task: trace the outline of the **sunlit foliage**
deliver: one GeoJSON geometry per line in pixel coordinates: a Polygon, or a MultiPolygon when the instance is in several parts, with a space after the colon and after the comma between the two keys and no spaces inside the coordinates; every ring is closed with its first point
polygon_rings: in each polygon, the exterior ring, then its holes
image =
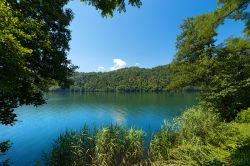
{"type": "Polygon", "coordinates": [[[248,99],[250,94],[250,50],[249,27],[250,14],[246,10],[249,4],[249,0],[237,0],[233,1],[227,0],[222,1],[218,1],[220,4],[216,10],[199,16],[186,19],[181,26],[182,32],[177,38],[177,49],[178,51],[170,70],[172,71],[170,84],[167,88],[173,89],[189,85],[203,87],[202,100],[203,104],[213,106],[220,114],[223,118],[229,121],[234,119],[237,114],[240,110],[245,109],[250,106],[248,99]],[[245,21],[244,37],[231,37],[227,39],[222,43],[218,45],[215,44],[217,33],[216,31],[219,26],[222,25],[225,19],[231,19],[245,21]]]}

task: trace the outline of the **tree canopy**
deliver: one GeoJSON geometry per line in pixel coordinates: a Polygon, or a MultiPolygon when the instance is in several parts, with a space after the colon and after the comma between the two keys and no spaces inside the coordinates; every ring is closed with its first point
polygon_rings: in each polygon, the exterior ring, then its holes
{"type": "MultiPolygon", "coordinates": [[[[83,2],[89,5],[96,7],[97,10],[100,10],[102,15],[105,16],[113,16],[114,11],[116,11],[116,10],[121,13],[126,11],[126,1],[124,0],[81,0],[81,2],[83,2]]],[[[142,4],[141,0],[128,0],[128,4],[135,7],[140,7],[142,4]]]]}

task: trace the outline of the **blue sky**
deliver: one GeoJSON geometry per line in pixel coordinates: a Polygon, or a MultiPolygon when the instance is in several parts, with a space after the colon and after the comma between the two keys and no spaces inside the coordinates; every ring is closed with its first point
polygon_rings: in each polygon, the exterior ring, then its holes
{"type": "MultiPolygon", "coordinates": [[[[73,64],[79,66],[78,71],[84,72],[101,71],[109,71],[124,67],[137,66],[145,68],[149,68],[170,63],[172,60],[176,51],[175,46],[176,36],[181,32],[179,26],[186,17],[199,15],[203,13],[213,11],[216,7],[216,0],[142,0],[143,4],[141,8],[137,8],[127,7],[127,13],[115,13],[114,18],[103,18],[95,8],[76,1],[70,2],[67,7],[71,8],[74,13],[74,18],[70,26],[72,33],[72,39],[70,43],[69,59],[71,59],[73,64]]],[[[231,21],[226,21],[225,24],[218,29],[218,42],[222,41],[229,36],[240,36],[243,29],[243,23],[231,21]]]]}

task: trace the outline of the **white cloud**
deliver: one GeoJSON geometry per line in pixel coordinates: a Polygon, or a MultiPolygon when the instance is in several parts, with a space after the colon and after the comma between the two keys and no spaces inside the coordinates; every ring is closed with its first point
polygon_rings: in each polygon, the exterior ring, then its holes
{"type": "Polygon", "coordinates": [[[135,62],[135,66],[139,67],[141,64],[137,62],[136,64],[135,62]]]}
{"type": "Polygon", "coordinates": [[[105,71],[105,67],[101,66],[99,66],[97,70],[98,72],[102,72],[105,71]]]}
{"type": "Polygon", "coordinates": [[[114,67],[113,65],[110,69],[111,71],[119,69],[126,67],[126,62],[121,59],[113,59],[114,67]]]}

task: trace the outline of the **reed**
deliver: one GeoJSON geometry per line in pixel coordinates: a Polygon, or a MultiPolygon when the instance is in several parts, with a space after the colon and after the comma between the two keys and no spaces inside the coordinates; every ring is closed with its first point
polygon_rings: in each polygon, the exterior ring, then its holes
{"type": "Polygon", "coordinates": [[[45,162],[45,165],[62,166],[74,166],[91,165],[93,156],[94,156],[94,150],[95,146],[94,142],[94,138],[87,127],[83,127],[85,128],[79,133],[77,133],[72,131],[68,131],[64,134],[61,134],[55,142],[54,142],[51,153],[48,154],[44,153],[43,158],[45,162]]]}
{"type": "Polygon", "coordinates": [[[138,130],[134,129],[127,130],[126,128],[117,126],[109,126],[111,127],[100,129],[98,132],[96,138],[96,148],[95,153],[96,159],[95,157],[96,164],[101,166],[105,166],[130,165],[136,164],[140,162],[141,162],[142,158],[143,158],[144,146],[144,134],[142,130],[138,130]]]}
{"type": "Polygon", "coordinates": [[[105,128],[99,129],[95,132],[91,133],[89,129],[85,126],[83,130],[79,133],[71,131],[64,134],[60,135],[53,145],[51,153],[47,154],[45,153],[43,157],[45,162],[45,165],[62,166],[98,165],[99,166],[115,166],[119,165],[124,166],[137,165],[141,163],[144,157],[144,134],[142,130],[134,129],[133,128],[129,129],[115,125],[110,126],[105,128]]]}

